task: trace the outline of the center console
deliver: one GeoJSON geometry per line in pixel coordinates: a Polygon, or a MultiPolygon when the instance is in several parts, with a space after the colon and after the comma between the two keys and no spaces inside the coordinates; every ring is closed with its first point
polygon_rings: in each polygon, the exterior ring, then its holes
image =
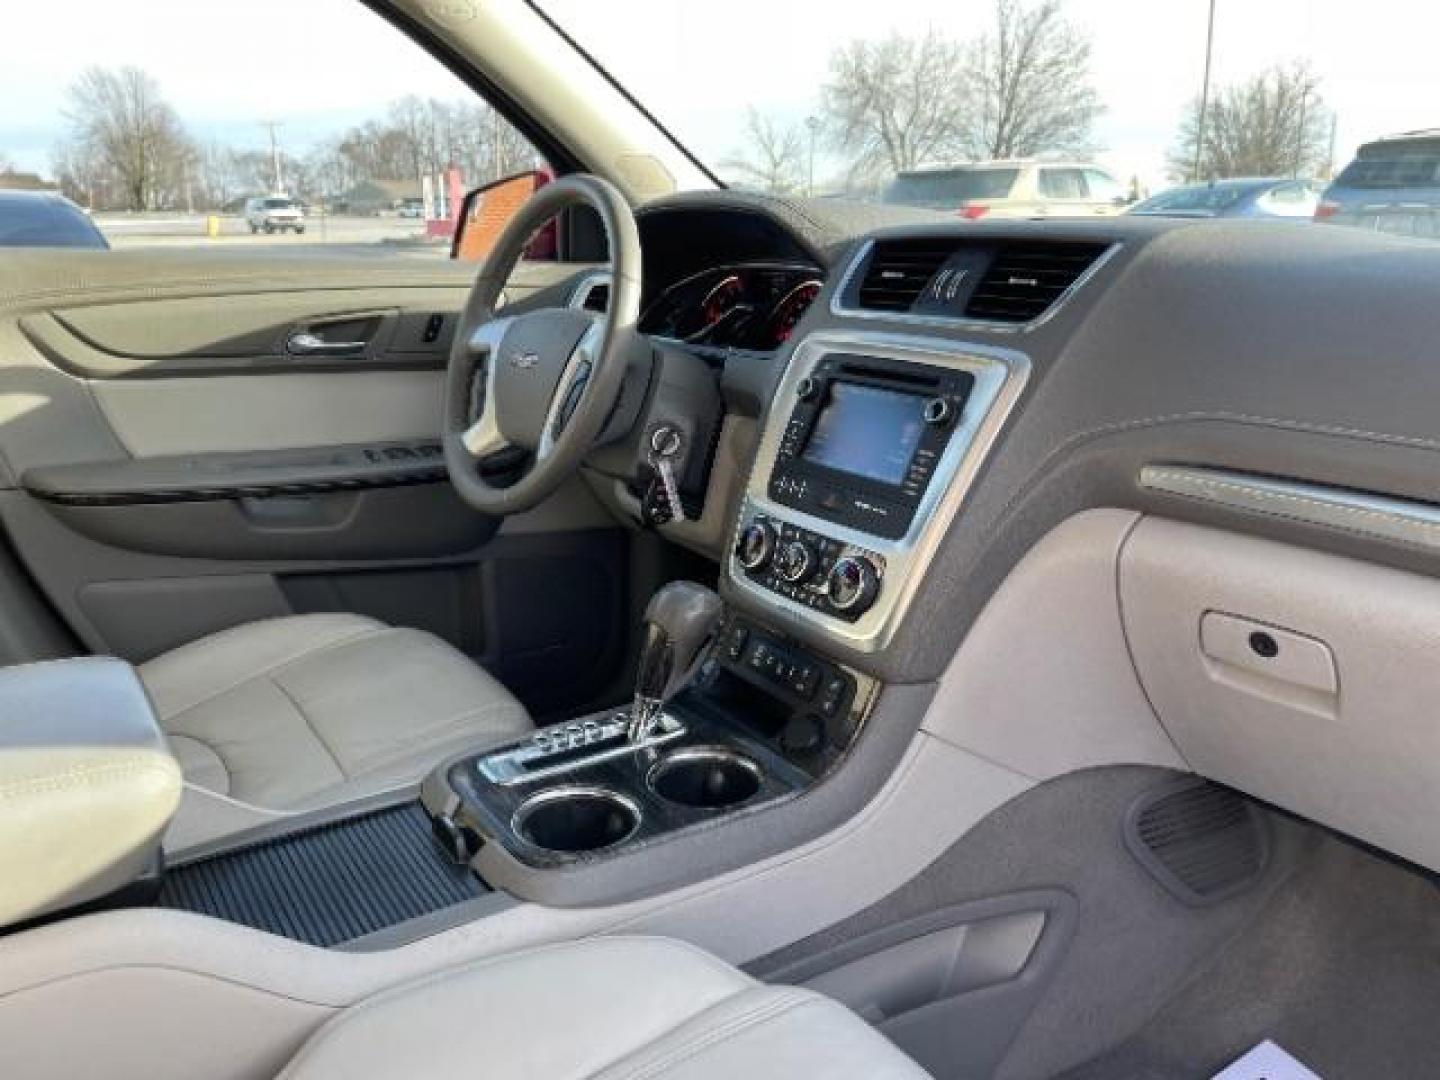
{"type": "Polygon", "coordinates": [[[863,653],[884,649],[1028,375],[1028,360],[1018,352],[893,334],[838,332],[812,334],[798,346],[777,392],[742,503],[736,543],[725,568],[726,583],[781,626],[803,628],[808,640],[831,641],[863,653]]]}
{"type": "MultiPolygon", "coordinates": [[[[687,657],[648,729],[637,729],[635,706],[544,728],[523,740],[449,763],[427,780],[422,796],[443,845],[459,863],[473,860],[486,877],[499,859],[509,859],[531,870],[571,868],[737,815],[749,814],[801,793],[843,756],[861,726],[874,687],[870,680],[822,658],[732,612],[710,625],[706,645],[692,664],[687,657]]],[[[642,682],[651,658],[641,657],[642,682]]]]}

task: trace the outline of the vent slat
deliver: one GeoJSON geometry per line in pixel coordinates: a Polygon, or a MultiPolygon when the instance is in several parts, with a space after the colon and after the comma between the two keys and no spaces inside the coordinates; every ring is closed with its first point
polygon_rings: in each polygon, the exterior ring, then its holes
{"type": "Polygon", "coordinates": [[[1007,245],[998,252],[970,297],[965,310],[967,317],[1013,323],[1029,322],[1043,315],[1090,267],[1106,248],[1104,244],[1031,241],[1007,245]]]}
{"type": "Polygon", "coordinates": [[[932,241],[895,240],[878,242],[872,251],[858,294],[860,307],[872,310],[903,312],[911,309],[930,281],[954,252],[954,246],[938,245],[932,241]]]}

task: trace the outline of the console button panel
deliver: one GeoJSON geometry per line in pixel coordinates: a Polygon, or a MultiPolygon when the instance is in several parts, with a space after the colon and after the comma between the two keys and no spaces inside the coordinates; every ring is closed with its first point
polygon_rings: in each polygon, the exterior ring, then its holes
{"type": "Polygon", "coordinates": [[[715,648],[703,665],[692,688],[676,703],[681,714],[688,708],[719,709],[777,747],[783,755],[815,774],[847,748],[855,730],[856,678],[849,672],[792,641],[732,614],[720,628],[715,648]]]}

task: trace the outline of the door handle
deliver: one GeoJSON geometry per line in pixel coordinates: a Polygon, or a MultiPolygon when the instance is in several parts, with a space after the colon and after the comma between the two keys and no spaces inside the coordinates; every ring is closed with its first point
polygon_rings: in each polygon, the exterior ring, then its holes
{"type": "Polygon", "coordinates": [[[286,342],[286,350],[289,354],[299,356],[339,356],[352,355],[364,352],[369,342],[364,341],[329,341],[308,330],[297,330],[290,334],[286,342]]]}

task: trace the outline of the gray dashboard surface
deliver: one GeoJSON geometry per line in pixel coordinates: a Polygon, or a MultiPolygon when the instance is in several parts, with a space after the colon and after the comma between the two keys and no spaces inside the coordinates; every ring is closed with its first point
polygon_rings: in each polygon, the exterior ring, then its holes
{"type": "MultiPolygon", "coordinates": [[[[829,311],[841,275],[834,272],[794,339],[819,329],[862,328],[1017,349],[1029,355],[1034,370],[1025,394],[933,563],[927,583],[889,649],[871,657],[847,654],[801,628],[799,635],[889,682],[937,678],[983,604],[1019,557],[1058,521],[1087,508],[1106,505],[1147,510],[1303,543],[1392,565],[1437,572],[1440,560],[1422,548],[1269,514],[1247,513],[1140,487],[1139,472],[1148,463],[1204,465],[1432,501],[1439,495],[1433,479],[1440,445],[1440,365],[1430,351],[1440,329],[1440,246],[1330,227],[1296,224],[1140,221],[1121,218],[1097,222],[1004,222],[903,227],[882,235],[1113,240],[1122,248],[1055,316],[1033,328],[915,325],[901,319],[845,317],[829,311]]],[[[768,400],[789,354],[782,352],[771,370],[726,376],[747,398],[768,400]]]]}

